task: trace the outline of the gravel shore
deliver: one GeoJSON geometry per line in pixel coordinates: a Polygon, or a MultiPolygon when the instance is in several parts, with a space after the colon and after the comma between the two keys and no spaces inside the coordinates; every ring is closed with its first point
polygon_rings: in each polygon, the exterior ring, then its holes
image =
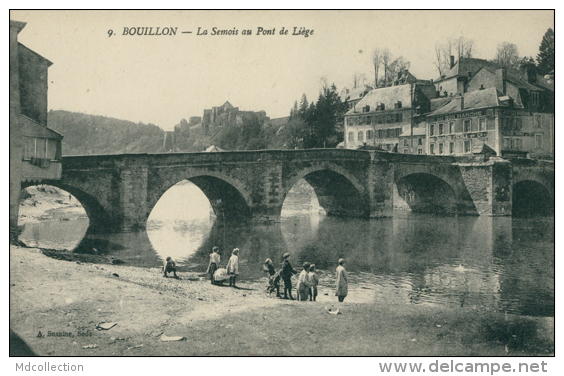
{"type": "MultiPolygon", "coordinates": [[[[181,279],[163,278],[160,268],[149,269],[120,265],[110,265],[58,260],[45,256],[40,249],[12,246],[10,250],[10,326],[16,340],[23,340],[35,354],[55,356],[136,356],[159,355],[389,355],[549,355],[554,353],[554,319],[516,316],[479,309],[460,309],[410,304],[404,301],[381,301],[377,298],[371,303],[357,302],[354,298],[339,305],[340,314],[334,315],[326,311],[337,307],[334,297],[322,295],[319,302],[297,302],[278,299],[264,295],[266,279],[254,282],[239,281],[239,289],[211,285],[208,279],[197,273],[179,273],[181,279]],[[109,330],[96,330],[96,326],[104,321],[118,324],[109,330]],[[182,341],[165,342],[166,336],[184,337],[182,341]]],[[[18,354],[19,346],[13,346],[10,353],[18,354]]]]}

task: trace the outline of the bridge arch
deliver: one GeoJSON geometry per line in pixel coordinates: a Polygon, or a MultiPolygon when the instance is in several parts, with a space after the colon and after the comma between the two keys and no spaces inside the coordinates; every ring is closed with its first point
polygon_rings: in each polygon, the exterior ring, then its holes
{"type": "Polygon", "coordinates": [[[512,212],[514,216],[529,215],[550,215],[554,213],[554,199],[549,189],[541,183],[535,180],[527,180],[523,179],[514,183],[512,189],[512,212]]]}
{"type": "Polygon", "coordinates": [[[21,187],[22,190],[32,186],[47,185],[59,188],[69,193],[79,201],[85,211],[89,221],[88,233],[101,233],[114,231],[114,226],[116,225],[106,209],[102,206],[97,198],[74,186],[68,185],[58,181],[44,181],[40,182],[22,182],[21,187]]]}
{"type": "Polygon", "coordinates": [[[440,213],[444,213],[451,214],[460,212],[460,205],[459,198],[456,191],[449,183],[433,174],[421,172],[414,172],[416,173],[407,174],[395,180],[398,195],[407,205],[413,212],[440,213]]]}
{"type": "Polygon", "coordinates": [[[352,216],[359,217],[369,215],[369,207],[366,197],[366,191],[364,185],[360,183],[356,177],[343,168],[335,164],[329,162],[325,162],[309,166],[301,169],[294,175],[285,181],[283,188],[280,210],[289,192],[292,188],[299,180],[304,179],[312,186],[318,199],[320,206],[322,206],[328,215],[352,216]]]}
{"type": "Polygon", "coordinates": [[[209,200],[215,215],[224,217],[225,219],[232,220],[244,218],[249,218],[251,215],[250,205],[251,201],[250,195],[243,184],[237,180],[225,174],[218,173],[214,171],[194,169],[183,169],[172,172],[168,172],[165,177],[161,172],[158,177],[149,177],[147,189],[147,218],[163,194],[173,186],[182,181],[187,180],[191,182],[199,188],[209,200]]]}

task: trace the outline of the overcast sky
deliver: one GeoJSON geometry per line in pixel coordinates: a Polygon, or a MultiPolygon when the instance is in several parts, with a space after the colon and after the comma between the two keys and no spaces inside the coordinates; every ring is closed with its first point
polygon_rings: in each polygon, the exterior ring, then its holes
{"type": "Polygon", "coordinates": [[[202,115],[204,109],[223,104],[226,100],[243,110],[264,111],[272,118],[287,116],[294,102],[305,92],[309,100],[316,99],[324,78],[339,89],[351,85],[353,73],[364,73],[373,81],[371,54],[375,47],[389,48],[395,56],[403,55],[411,64],[411,71],[417,78],[430,79],[439,76],[435,66],[435,44],[461,35],[474,41],[475,58],[493,59],[498,44],[506,41],[518,45],[520,55],[536,57],[541,40],[548,28],[554,28],[554,12],[547,11],[207,11],[12,11],[9,18],[28,23],[19,35],[20,42],[54,63],[49,69],[49,109],[81,112],[158,125],[168,131],[183,118],[202,115]],[[124,27],[178,28],[175,36],[123,36],[124,27]],[[238,35],[224,36],[211,35],[213,27],[228,30],[238,30],[238,35]],[[315,30],[309,37],[291,35],[294,27],[315,30]],[[258,27],[275,30],[275,35],[256,35],[258,27]],[[282,27],[290,30],[287,36],[278,35],[282,27]],[[241,35],[246,28],[252,30],[252,36],[241,35]],[[208,35],[197,35],[198,29],[207,30],[208,35]],[[116,34],[108,38],[108,30],[116,34]]]}

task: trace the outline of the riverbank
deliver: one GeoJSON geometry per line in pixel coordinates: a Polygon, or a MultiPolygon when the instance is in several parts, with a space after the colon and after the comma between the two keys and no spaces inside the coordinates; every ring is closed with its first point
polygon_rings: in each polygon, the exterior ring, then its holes
{"type": "Polygon", "coordinates": [[[150,269],[120,265],[106,265],[58,260],[48,257],[37,248],[24,248],[12,245],[10,249],[10,327],[37,355],[64,356],[269,355],[339,355],[412,356],[426,355],[459,356],[503,356],[552,355],[554,351],[554,319],[509,315],[501,312],[478,308],[458,308],[410,303],[402,299],[383,299],[378,295],[369,303],[352,296],[339,305],[330,292],[323,291],[319,302],[298,302],[270,298],[263,293],[266,279],[250,283],[241,275],[238,289],[211,285],[203,275],[190,272],[178,273],[182,279],[164,278],[159,268],[150,269]],[[108,330],[95,330],[100,322],[116,322],[116,326],[108,330]],[[162,335],[186,337],[183,341],[163,342],[162,335]],[[340,309],[340,314],[334,315],[327,312],[326,307],[340,309]]]}

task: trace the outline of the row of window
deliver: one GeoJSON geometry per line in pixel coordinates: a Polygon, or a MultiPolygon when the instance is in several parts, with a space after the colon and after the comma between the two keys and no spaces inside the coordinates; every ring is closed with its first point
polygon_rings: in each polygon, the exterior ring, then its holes
{"type": "MultiPolygon", "coordinates": [[[[508,137],[503,139],[503,148],[506,150],[523,150],[523,143],[521,138],[508,138],[508,137]]],[[[541,149],[543,148],[543,144],[542,135],[538,134],[534,136],[535,148],[536,149],[541,149]]]]}
{"type": "MultiPolygon", "coordinates": [[[[423,145],[423,138],[418,138],[417,141],[417,145],[423,145]]],[[[409,139],[404,139],[404,141],[403,146],[408,147],[409,145],[409,139]]]]}
{"type": "Polygon", "coordinates": [[[346,118],[346,123],[348,126],[359,125],[384,124],[397,123],[403,121],[403,113],[396,113],[394,114],[378,115],[366,116],[362,116],[352,117],[346,118]]]}
{"type": "Polygon", "coordinates": [[[51,160],[60,159],[60,149],[59,147],[60,143],[55,139],[40,138],[28,137],[24,137],[24,152],[23,159],[28,160],[32,158],[38,158],[51,160]]]}
{"type": "MultiPolygon", "coordinates": [[[[375,130],[366,130],[366,140],[370,140],[376,138],[396,138],[400,136],[402,129],[400,128],[394,128],[390,129],[382,129],[374,131],[375,130]]],[[[365,131],[358,131],[357,136],[357,141],[364,141],[364,135],[365,131]]],[[[348,134],[348,141],[354,141],[354,132],[350,131],[348,134]]]]}
{"type": "MultiPolygon", "coordinates": [[[[452,121],[448,123],[433,123],[429,124],[429,135],[431,136],[447,134],[452,134],[456,133],[455,127],[455,123],[456,122],[452,121]]],[[[473,129],[471,119],[467,119],[463,120],[463,133],[471,132],[482,131],[487,131],[486,118],[479,118],[473,129]]]]}
{"type": "MultiPolygon", "coordinates": [[[[431,143],[429,145],[429,154],[432,155],[439,154],[437,155],[450,154],[455,154],[455,142],[450,142],[446,145],[447,150],[445,150],[445,143],[437,143],[439,144],[431,143]]],[[[463,153],[471,153],[471,140],[465,140],[463,147],[463,153]]]]}

